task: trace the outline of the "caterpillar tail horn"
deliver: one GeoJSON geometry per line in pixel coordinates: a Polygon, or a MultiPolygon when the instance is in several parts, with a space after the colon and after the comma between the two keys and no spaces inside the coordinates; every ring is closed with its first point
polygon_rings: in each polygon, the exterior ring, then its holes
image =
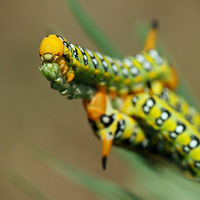
{"type": "Polygon", "coordinates": [[[147,51],[151,49],[154,49],[156,45],[156,41],[158,32],[159,24],[157,20],[153,20],[151,29],[150,30],[146,38],[143,50],[147,51]]]}
{"type": "Polygon", "coordinates": [[[103,139],[102,142],[102,166],[104,171],[106,169],[107,159],[112,145],[113,141],[112,139],[106,140],[108,139],[103,139]]]}

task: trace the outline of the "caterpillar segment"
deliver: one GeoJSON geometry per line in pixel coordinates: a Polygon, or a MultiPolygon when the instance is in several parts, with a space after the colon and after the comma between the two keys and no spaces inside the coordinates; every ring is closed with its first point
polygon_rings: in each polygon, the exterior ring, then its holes
{"type": "Polygon", "coordinates": [[[195,129],[199,127],[200,121],[199,114],[184,101],[173,93],[170,89],[175,89],[178,83],[176,71],[166,58],[161,55],[156,49],[156,41],[158,30],[158,24],[154,22],[148,35],[142,52],[133,56],[129,56],[120,58],[113,58],[94,51],[92,51],[70,43],[60,36],[56,35],[49,35],[44,38],[40,46],[40,55],[42,59],[42,66],[40,69],[42,73],[51,83],[51,87],[57,90],[63,95],[68,95],[69,99],[82,98],[88,116],[89,122],[96,136],[102,140],[102,163],[103,169],[105,169],[110,149],[112,145],[119,145],[129,149],[140,149],[141,147],[147,149],[163,144],[163,151],[175,155],[183,165],[189,168],[194,173],[199,176],[200,164],[200,150],[199,145],[200,137],[199,132],[195,129]],[[145,91],[149,82],[152,88],[147,94],[145,91]]]}
{"type": "Polygon", "coordinates": [[[185,119],[189,121],[192,125],[196,127],[196,128],[200,133],[200,115],[198,111],[193,107],[189,105],[185,99],[179,96],[167,87],[164,87],[162,83],[158,81],[154,81],[153,83],[152,81],[151,87],[152,93],[156,95],[161,99],[162,99],[167,102],[170,106],[185,117],[185,119]]]}
{"type": "Polygon", "coordinates": [[[133,147],[147,148],[149,141],[144,132],[136,121],[131,117],[125,114],[121,113],[117,110],[112,107],[110,100],[107,94],[102,92],[97,92],[91,101],[85,100],[84,105],[88,116],[89,122],[96,136],[101,139],[102,143],[102,166],[105,171],[107,160],[112,144],[117,145],[124,146],[127,148],[135,148],[133,147]]]}
{"type": "Polygon", "coordinates": [[[147,81],[159,80],[163,82],[164,85],[173,89],[176,88],[177,82],[177,77],[174,69],[165,57],[164,57],[155,49],[155,45],[157,32],[157,26],[154,21],[152,30],[148,34],[144,49],[142,52],[133,56],[129,56],[121,58],[112,58],[106,55],[104,55],[98,52],[92,51],[70,43],[60,36],[56,35],[49,35],[44,38],[40,46],[40,55],[43,61],[43,65],[47,63],[51,64],[56,63],[60,66],[62,72],[66,79],[66,82],[72,82],[72,83],[88,85],[97,88],[104,86],[106,89],[112,96],[114,98],[118,95],[124,96],[129,93],[135,93],[141,91],[145,88],[147,81]]]}
{"type": "Polygon", "coordinates": [[[195,127],[188,122],[182,115],[169,106],[166,102],[155,95],[150,95],[147,93],[142,93],[135,96],[131,95],[127,98],[121,111],[126,114],[140,119],[147,126],[151,127],[158,136],[164,139],[170,148],[173,153],[185,167],[190,169],[195,175],[200,176],[200,134],[195,127]]]}

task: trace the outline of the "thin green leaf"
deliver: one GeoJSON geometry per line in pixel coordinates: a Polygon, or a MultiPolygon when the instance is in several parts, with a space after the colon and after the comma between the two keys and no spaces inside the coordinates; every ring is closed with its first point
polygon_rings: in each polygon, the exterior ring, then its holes
{"type": "MultiPolygon", "coordinates": [[[[64,35],[62,36],[66,35],[54,24],[49,21],[44,21],[43,24],[44,31],[48,34],[49,34],[64,35]]],[[[67,39],[69,39],[68,37],[67,39]]]]}
{"type": "Polygon", "coordinates": [[[77,20],[84,30],[93,41],[100,47],[102,51],[109,55],[114,57],[118,57],[122,55],[118,49],[111,41],[95,22],[88,14],[85,10],[77,0],[65,0],[67,4],[71,10],[73,14],[76,18],[77,20]]]}
{"type": "Polygon", "coordinates": [[[141,156],[140,156],[135,153],[128,151],[123,151],[118,149],[117,151],[122,158],[128,163],[131,168],[133,172],[132,176],[134,177],[134,181],[136,178],[141,186],[142,185],[146,191],[148,191],[158,200],[163,199],[161,200],[177,199],[186,200],[190,199],[194,200],[198,200],[200,195],[199,185],[194,181],[193,182],[185,177],[183,173],[182,173],[176,168],[171,166],[169,163],[161,164],[158,167],[154,166],[149,162],[141,156]]]}
{"type": "Polygon", "coordinates": [[[5,177],[17,188],[23,193],[31,199],[34,200],[50,200],[50,198],[49,198],[45,195],[37,188],[31,183],[21,175],[18,174],[13,172],[8,172],[10,173],[6,173],[5,177]]]}
{"type": "Polygon", "coordinates": [[[103,178],[98,178],[92,175],[78,169],[78,168],[74,167],[58,158],[50,153],[39,147],[34,145],[32,145],[33,152],[36,157],[54,170],[58,173],[64,177],[65,177],[88,189],[93,191],[96,194],[104,198],[104,199],[113,200],[121,199],[132,200],[140,200],[142,199],[133,194],[123,189],[111,182],[107,180],[101,179],[103,178]]]}

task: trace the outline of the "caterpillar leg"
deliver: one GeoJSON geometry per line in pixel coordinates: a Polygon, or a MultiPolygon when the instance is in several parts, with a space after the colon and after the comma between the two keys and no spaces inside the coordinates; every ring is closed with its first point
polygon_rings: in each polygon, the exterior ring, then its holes
{"type": "Polygon", "coordinates": [[[148,145],[148,140],[145,135],[143,131],[135,120],[125,114],[121,113],[117,110],[113,109],[109,97],[104,93],[98,92],[91,101],[84,101],[84,105],[88,116],[89,122],[93,130],[97,137],[99,137],[102,141],[102,166],[105,171],[108,156],[111,147],[113,143],[117,145],[121,145],[121,146],[125,145],[129,147],[129,148],[133,147],[137,145],[144,146],[148,145]]]}
{"type": "Polygon", "coordinates": [[[146,39],[145,42],[143,50],[146,51],[150,50],[151,49],[155,49],[157,36],[158,30],[158,21],[154,20],[152,23],[152,27],[148,34],[146,39]]]}
{"type": "Polygon", "coordinates": [[[72,81],[75,76],[74,71],[75,70],[71,69],[69,71],[68,65],[67,67],[66,62],[64,58],[62,56],[60,59],[59,57],[56,61],[59,65],[63,74],[66,74],[67,78],[67,81],[70,82],[72,81]]]}

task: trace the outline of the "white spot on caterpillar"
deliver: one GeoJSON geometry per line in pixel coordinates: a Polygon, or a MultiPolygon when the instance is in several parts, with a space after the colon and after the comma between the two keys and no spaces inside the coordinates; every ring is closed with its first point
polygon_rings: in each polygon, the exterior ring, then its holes
{"type": "Polygon", "coordinates": [[[199,170],[200,168],[200,162],[198,161],[197,162],[196,160],[195,165],[199,170]]]}
{"type": "Polygon", "coordinates": [[[116,59],[116,63],[122,68],[123,66],[122,62],[120,60],[116,59]]]}
{"type": "Polygon", "coordinates": [[[190,149],[191,148],[196,148],[194,147],[198,146],[198,141],[196,139],[192,139],[189,144],[190,149]]]}
{"type": "Polygon", "coordinates": [[[151,62],[145,61],[143,63],[144,68],[149,71],[153,68],[152,67],[150,63],[151,62]]]}
{"type": "Polygon", "coordinates": [[[64,42],[64,39],[60,36],[58,36],[59,39],[63,42],[64,42]]]}
{"type": "Polygon", "coordinates": [[[128,70],[126,68],[122,68],[122,72],[124,76],[128,76],[128,70]]]}
{"type": "Polygon", "coordinates": [[[135,58],[138,62],[143,63],[145,61],[145,57],[143,55],[139,54],[138,53],[135,57],[135,58]]]}
{"type": "Polygon", "coordinates": [[[80,51],[84,53],[84,49],[83,51],[82,47],[78,46],[78,47],[80,50],[80,51]]]}
{"type": "Polygon", "coordinates": [[[97,65],[97,61],[94,57],[92,60],[95,65],[97,65]]]}
{"type": "Polygon", "coordinates": [[[112,58],[110,56],[106,56],[106,57],[110,63],[113,63],[114,62],[112,58]]]}
{"type": "Polygon", "coordinates": [[[133,65],[132,61],[127,58],[124,58],[123,60],[125,64],[129,67],[131,67],[133,65]]]}
{"type": "Polygon", "coordinates": [[[75,46],[72,44],[70,44],[70,45],[74,51],[76,51],[75,46]]]}
{"type": "Polygon", "coordinates": [[[103,57],[99,52],[95,52],[97,56],[101,59],[103,59],[103,57]]]}
{"type": "Polygon", "coordinates": [[[86,49],[86,50],[91,57],[93,57],[93,54],[90,50],[86,49]]]}
{"type": "Polygon", "coordinates": [[[178,134],[182,133],[184,130],[184,126],[182,125],[177,125],[176,129],[175,130],[178,134]]]}
{"type": "Polygon", "coordinates": [[[132,100],[133,103],[136,104],[138,100],[138,97],[133,97],[132,100]]]}
{"type": "Polygon", "coordinates": [[[118,72],[118,68],[114,63],[112,66],[113,71],[117,73],[118,72]]]}
{"type": "Polygon", "coordinates": [[[87,56],[85,55],[83,55],[84,60],[87,60],[87,56]]]}
{"type": "Polygon", "coordinates": [[[144,106],[143,109],[145,113],[148,113],[150,110],[151,109],[147,106],[144,106]]]}
{"type": "Polygon", "coordinates": [[[146,103],[146,104],[148,107],[152,107],[154,104],[153,100],[152,99],[148,99],[146,103]]]}
{"type": "Polygon", "coordinates": [[[184,146],[183,149],[187,154],[190,150],[188,146],[184,146]]]}
{"type": "Polygon", "coordinates": [[[163,123],[163,122],[160,118],[156,120],[156,122],[158,125],[162,125],[163,123]]]}
{"type": "Polygon", "coordinates": [[[162,112],[162,113],[160,117],[160,118],[165,121],[166,120],[169,118],[169,113],[167,112],[162,112]]]}
{"type": "Polygon", "coordinates": [[[110,118],[107,116],[103,116],[102,121],[106,124],[108,124],[110,122],[110,118]]]}
{"type": "Polygon", "coordinates": [[[103,62],[102,60],[102,64],[105,66],[103,67],[106,67],[107,69],[108,65],[105,60],[103,62]]]}
{"type": "Polygon", "coordinates": [[[159,56],[154,59],[156,64],[161,65],[163,63],[163,59],[159,56]]]}
{"type": "Polygon", "coordinates": [[[132,67],[130,70],[132,74],[132,75],[137,76],[139,72],[137,68],[136,67],[132,67]]]}
{"type": "Polygon", "coordinates": [[[153,49],[148,52],[150,57],[154,58],[160,55],[158,53],[155,49],[153,49]]]}
{"type": "Polygon", "coordinates": [[[170,132],[170,137],[174,139],[177,137],[177,136],[175,132],[170,132]]]}

